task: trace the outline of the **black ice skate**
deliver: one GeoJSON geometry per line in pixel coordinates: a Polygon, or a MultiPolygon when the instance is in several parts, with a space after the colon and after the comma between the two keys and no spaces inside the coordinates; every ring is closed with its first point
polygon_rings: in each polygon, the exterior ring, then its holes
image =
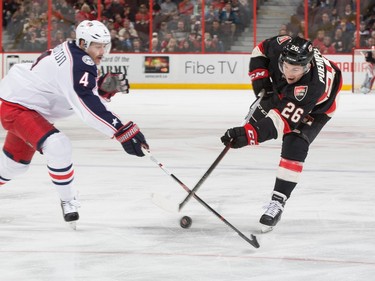
{"type": "Polygon", "coordinates": [[[76,222],[79,218],[79,214],[77,210],[80,206],[80,203],[75,199],[68,201],[61,201],[61,206],[63,214],[64,220],[69,223],[71,227],[75,230],[76,228],[76,222]]]}
{"type": "Polygon", "coordinates": [[[281,218],[287,198],[284,194],[274,191],[272,195],[272,198],[265,212],[261,217],[260,220],[261,225],[262,223],[262,227],[261,231],[264,232],[268,232],[272,230],[274,226],[278,223],[281,218]]]}

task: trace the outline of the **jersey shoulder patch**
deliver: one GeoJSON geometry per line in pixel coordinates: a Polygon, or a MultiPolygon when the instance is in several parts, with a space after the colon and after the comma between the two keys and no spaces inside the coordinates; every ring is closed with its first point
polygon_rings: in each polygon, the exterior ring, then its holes
{"type": "Polygon", "coordinates": [[[298,85],[300,86],[295,86],[294,91],[294,96],[297,101],[302,101],[306,96],[308,90],[308,86],[304,85],[298,85]]]}
{"type": "Polygon", "coordinates": [[[286,42],[292,39],[291,37],[287,35],[282,35],[284,36],[278,36],[276,39],[277,43],[280,45],[281,45],[286,42]]]}
{"type": "Polygon", "coordinates": [[[71,52],[72,59],[74,63],[74,67],[73,65],[75,71],[79,70],[85,72],[89,72],[94,75],[96,76],[97,74],[97,68],[94,62],[90,56],[85,52],[77,46],[76,46],[74,42],[70,42],[68,43],[70,54],[71,52]]]}
{"type": "Polygon", "coordinates": [[[95,65],[94,61],[92,59],[89,55],[85,55],[82,57],[82,61],[86,64],[90,66],[91,66],[95,65]]]}

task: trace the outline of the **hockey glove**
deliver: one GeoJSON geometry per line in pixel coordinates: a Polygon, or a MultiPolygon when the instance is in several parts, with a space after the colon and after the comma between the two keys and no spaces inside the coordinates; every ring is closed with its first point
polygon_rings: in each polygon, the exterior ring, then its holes
{"type": "Polygon", "coordinates": [[[98,81],[98,89],[99,95],[108,101],[117,93],[120,92],[124,94],[130,93],[129,92],[129,90],[130,86],[128,82],[128,79],[126,79],[126,75],[121,73],[114,73],[110,72],[100,77],[98,81]]]}
{"type": "Polygon", "coordinates": [[[269,74],[267,69],[256,69],[248,73],[250,77],[252,83],[254,94],[258,97],[262,89],[266,90],[265,91],[265,95],[271,95],[273,92],[273,86],[271,81],[269,77],[269,74]]]}
{"type": "Polygon", "coordinates": [[[258,145],[258,139],[257,132],[252,125],[249,123],[242,127],[235,127],[227,130],[223,136],[221,138],[222,143],[226,146],[230,143],[231,147],[234,148],[239,148],[243,147],[247,145],[258,145]]]}
{"type": "Polygon", "coordinates": [[[128,122],[127,124],[123,126],[115,133],[115,137],[122,145],[124,149],[128,154],[135,155],[140,157],[144,156],[144,153],[143,153],[141,148],[143,147],[147,149],[149,149],[149,147],[146,141],[144,136],[140,131],[139,127],[135,124],[132,122],[128,122]]]}

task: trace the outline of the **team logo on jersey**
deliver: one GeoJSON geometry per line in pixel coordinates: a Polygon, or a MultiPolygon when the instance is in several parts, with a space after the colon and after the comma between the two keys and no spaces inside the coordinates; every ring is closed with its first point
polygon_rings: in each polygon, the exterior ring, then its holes
{"type": "Polygon", "coordinates": [[[308,87],[309,86],[296,86],[294,89],[294,97],[299,101],[303,100],[307,93],[308,87]]]}
{"type": "Polygon", "coordinates": [[[91,57],[87,55],[86,55],[82,57],[82,61],[86,64],[89,65],[93,65],[95,64],[91,57]]]}

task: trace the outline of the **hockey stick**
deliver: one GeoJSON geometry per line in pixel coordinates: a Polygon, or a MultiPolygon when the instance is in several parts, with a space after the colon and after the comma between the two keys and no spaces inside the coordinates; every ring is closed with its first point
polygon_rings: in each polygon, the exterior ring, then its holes
{"type": "MultiPolygon", "coordinates": [[[[228,143],[220,154],[208,169],[206,172],[190,192],[179,205],[179,211],[183,210],[182,209],[187,203],[195,194],[200,187],[205,181],[212,172],[223,158],[229,150],[231,146],[231,143],[228,143]]],[[[261,91],[259,95],[259,96],[251,105],[248,112],[240,126],[244,126],[247,122],[248,123],[251,117],[258,106],[263,97],[266,91],[262,90],[261,91]]]]}
{"type": "MultiPolygon", "coordinates": [[[[240,231],[230,223],[222,216],[211,207],[199,197],[195,194],[191,195],[202,205],[207,209],[214,214],[222,221],[233,230],[242,238],[254,247],[259,248],[260,246],[258,242],[256,237],[252,233],[250,239],[246,236],[240,231]]],[[[173,174],[168,171],[164,166],[164,165],[157,160],[151,153],[150,151],[143,148],[142,147],[142,151],[143,151],[145,155],[148,155],[150,159],[160,167],[164,172],[170,176],[182,186],[189,194],[191,194],[191,190],[173,174]]]]}

